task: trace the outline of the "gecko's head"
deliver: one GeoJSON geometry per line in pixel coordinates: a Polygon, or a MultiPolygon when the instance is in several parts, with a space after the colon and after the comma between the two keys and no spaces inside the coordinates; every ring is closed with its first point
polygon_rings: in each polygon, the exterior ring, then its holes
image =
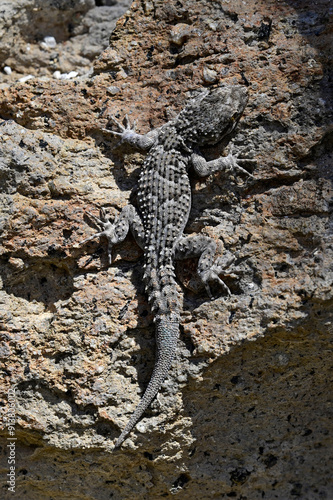
{"type": "Polygon", "coordinates": [[[230,85],[203,92],[189,102],[181,114],[183,119],[188,123],[187,127],[188,133],[186,138],[190,141],[192,141],[199,145],[212,144],[218,143],[222,138],[231,133],[235,127],[245,108],[248,100],[247,90],[243,87],[239,85],[230,85]]]}

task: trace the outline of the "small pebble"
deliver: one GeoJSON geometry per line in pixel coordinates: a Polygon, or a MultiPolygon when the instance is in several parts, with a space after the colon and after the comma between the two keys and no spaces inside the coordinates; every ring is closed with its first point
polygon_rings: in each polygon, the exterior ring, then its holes
{"type": "Polygon", "coordinates": [[[18,80],[20,83],[24,83],[30,79],[34,78],[32,77],[34,76],[30,74],[22,77],[18,80]]]}
{"type": "Polygon", "coordinates": [[[44,43],[50,48],[55,48],[57,44],[56,39],[52,36],[48,36],[44,37],[44,43]]]}
{"type": "Polygon", "coordinates": [[[13,72],[12,71],[11,67],[7,66],[6,65],[3,69],[4,72],[8,75],[9,75],[13,72]]]}
{"type": "Polygon", "coordinates": [[[115,86],[110,86],[112,87],[108,87],[107,90],[111,95],[114,95],[120,92],[122,90],[119,87],[115,86]]]}
{"type": "Polygon", "coordinates": [[[74,71],[72,71],[68,73],[62,73],[58,70],[53,73],[53,77],[57,79],[67,80],[68,79],[75,78],[78,74],[78,72],[74,71]]]}
{"type": "Polygon", "coordinates": [[[203,80],[207,83],[213,83],[217,81],[218,77],[218,75],[216,71],[210,69],[205,66],[203,69],[203,80]]]}
{"type": "Polygon", "coordinates": [[[75,78],[78,74],[78,72],[74,71],[72,71],[68,73],[67,76],[68,79],[75,78]]]}
{"type": "Polygon", "coordinates": [[[181,46],[189,36],[191,32],[191,28],[186,24],[180,23],[172,27],[170,34],[170,38],[172,42],[176,45],[181,46]]]}

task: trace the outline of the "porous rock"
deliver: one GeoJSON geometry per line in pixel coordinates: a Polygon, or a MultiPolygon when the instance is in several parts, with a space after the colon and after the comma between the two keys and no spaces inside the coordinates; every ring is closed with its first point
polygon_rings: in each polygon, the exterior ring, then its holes
{"type": "MultiPolygon", "coordinates": [[[[1,394],[4,417],[9,407],[8,389],[15,387],[16,415],[16,495],[26,499],[73,498],[97,499],[158,498],[179,494],[179,498],[328,499],[333,496],[331,479],[332,419],[330,401],[330,367],[333,291],[332,240],[332,70],[330,2],[301,0],[149,1],[136,1],[118,21],[108,46],[100,32],[113,2],[44,2],[28,0],[4,3],[1,15],[1,61],[12,72],[3,71],[0,95],[1,279],[0,306],[2,337],[0,348],[2,365],[1,394]],[[204,180],[193,178],[193,204],[188,233],[202,232],[218,240],[220,254],[228,250],[237,256],[238,273],[224,276],[233,296],[227,299],[217,287],[215,300],[210,302],[194,276],[195,261],[177,267],[184,294],[182,329],[177,357],[162,391],[122,449],[112,452],[112,444],[126,423],[150,377],[154,360],[154,328],[143,287],[141,252],[130,237],[114,251],[114,262],[109,268],[103,240],[81,247],[77,244],[95,231],[84,211],[96,214],[103,205],[113,217],[129,201],[144,156],[121,147],[100,132],[112,114],[121,119],[127,113],[137,121],[141,133],[172,119],[195,89],[222,84],[242,83],[249,88],[249,103],[232,141],[240,154],[257,160],[248,166],[254,177],[250,180],[218,174],[204,180]],[[52,74],[78,72],[76,78],[57,80],[52,74]],[[54,36],[57,47],[42,46],[45,36],[54,36]],[[34,76],[23,84],[17,82],[21,75],[34,76]]],[[[2,473],[8,474],[8,427],[2,418],[2,473]]],[[[227,144],[205,150],[209,159],[228,151],[227,144]]],[[[1,498],[12,498],[7,484],[3,484],[1,498]]]]}

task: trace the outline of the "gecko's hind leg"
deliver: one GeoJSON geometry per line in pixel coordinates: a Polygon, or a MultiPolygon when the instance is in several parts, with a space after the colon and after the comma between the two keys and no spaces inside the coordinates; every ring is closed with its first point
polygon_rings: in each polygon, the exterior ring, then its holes
{"type": "Polygon", "coordinates": [[[199,257],[198,268],[198,274],[202,281],[210,298],[212,298],[212,294],[209,286],[209,282],[215,281],[219,283],[225,292],[230,296],[231,293],[229,288],[219,276],[235,259],[231,254],[215,259],[215,254],[217,246],[215,241],[207,236],[201,235],[193,235],[195,236],[182,237],[178,242],[175,251],[175,258],[180,260],[195,257],[199,257]]]}
{"type": "Polygon", "coordinates": [[[112,260],[112,249],[114,245],[123,241],[126,237],[129,231],[130,230],[138,244],[142,249],[144,246],[144,231],[141,219],[133,205],[126,205],[112,223],[103,208],[101,208],[100,213],[100,218],[88,212],[87,213],[93,221],[100,231],[82,241],[81,245],[89,241],[102,236],[106,237],[108,241],[108,255],[110,265],[112,260]]]}

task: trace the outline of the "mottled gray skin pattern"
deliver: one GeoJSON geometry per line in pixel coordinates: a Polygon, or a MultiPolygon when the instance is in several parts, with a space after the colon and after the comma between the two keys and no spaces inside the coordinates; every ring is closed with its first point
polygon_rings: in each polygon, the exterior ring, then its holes
{"type": "Polygon", "coordinates": [[[120,446],[158,392],[167,374],[174,356],[179,332],[180,313],[173,260],[199,256],[198,273],[210,296],[208,281],[218,281],[226,292],[230,294],[229,289],[220,278],[219,274],[229,264],[220,259],[214,260],[216,242],[203,234],[189,237],[183,235],[191,207],[191,193],[188,170],[191,165],[200,176],[206,176],[216,171],[237,169],[249,175],[238,163],[242,161],[232,154],[207,162],[196,148],[202,145],[216,144],[233,130],[243,112],[247,102],[247,92],[242,86],[225,86],[202,92],[190,101],[177,117],[160,128],[143,135],[137,134],[126,116],[126,128],[114,118],[110,118],[120,131],[103,130],[120,138],[133,146],[149,151],[140,174],[138,194],[138,210],[131,205],[125,207],[113,223],[108,220],[103,211],[101,219],[93,218],[102,231],[86,240],[105,235],[109,243],[109,260],[111,264],[112,246],[124,240],[130,229],[138,243],[144,250],[145,267],[144,278],[145,286],[156,322],[156,362],[150,382],[140,402],[122,433],[115,443],[116,447],[120,446]]]}

